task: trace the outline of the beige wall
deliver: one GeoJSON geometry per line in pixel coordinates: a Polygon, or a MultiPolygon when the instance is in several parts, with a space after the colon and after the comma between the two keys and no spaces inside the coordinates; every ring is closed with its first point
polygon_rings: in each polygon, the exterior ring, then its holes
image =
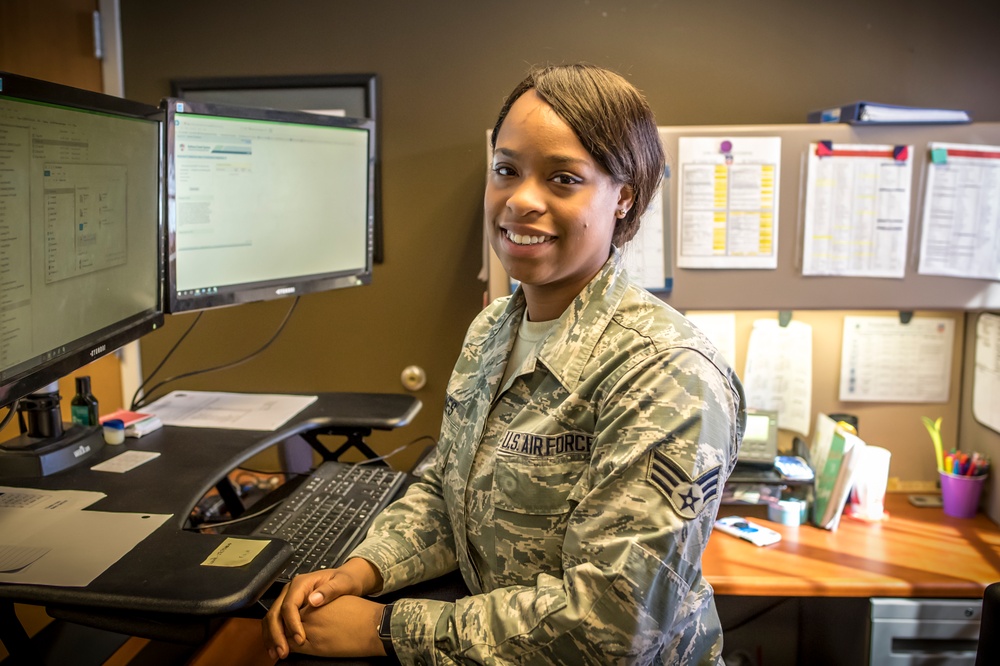
{"type": "MultiPolygon", "coordinates": [[[[465,0],[285,0],[177,0],[167,3],[121,0],[126,97],[154,103],[169,93],[171,78],[376,72],[381,79],[383,205],[386,263],[376,267],[373,286],[305,297],[287,330],[262,357],[239,368],[187,381],[184,388],[296,391],[345,390],[398,391],[400,370],[413,363],[426,367],[430,381],[419,394],[426,407],[414,425],[371,441],[381,450],[437,430],[447,376],[467,325],[481,305],[482,286],[478,281],[485,128],[491,126],[503,95],[520,79],[529,64],[583,60],[615,68],[646,92],[660,125],[793,123],[803,121],[808,110],[859,99],[902,104],[968,108],[978,120],[1000,120],[1000,40],[996,39],[997,3],[845,0],[838,2],[692,0],[512,0],[498,4],[465,0]]],[[[277,302],[208,313],[164,371],[167,376],[240,356],[270,336],[289,303],[277,302]]],[[[194,317],[168,317],[167,327],[142,341],[144,366],[149,370],[194,317]]]]}

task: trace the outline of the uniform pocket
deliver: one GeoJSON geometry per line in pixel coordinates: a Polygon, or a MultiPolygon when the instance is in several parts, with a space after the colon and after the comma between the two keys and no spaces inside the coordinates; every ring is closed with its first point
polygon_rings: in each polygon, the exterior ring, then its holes
{"type": "Polygon", "coordinates": [[[562,571],[562,547],[570,514],[576,503],[570,499],[571,492],[586,469],[587,461],[543,462],[518,456],[500,455],[496,464],[492,494],[496,535],[496,581],[502,585],[520,584],[529,586],[540,572],[560,576],[562,571]]]}
{"type": "Polygon", "coordinates": [[[541,515],[554,515],[568,512],[571,507],[569,496],[586,467],[586,462],[582,461],[551,463],[518,456],[499,455],[495,469],[493,491],[495,509],[522,514],[541,515]]]}

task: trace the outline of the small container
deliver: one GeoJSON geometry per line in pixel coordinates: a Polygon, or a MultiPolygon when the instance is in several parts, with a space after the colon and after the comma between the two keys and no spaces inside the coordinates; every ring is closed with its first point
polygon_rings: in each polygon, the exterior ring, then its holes
{"type": "Polygon", "coordinates": [[[109,419],[102,424],[103,428],[103,434],[106,444],[111,445],[119,445],[125,442],[125,426],[123,420],[117,419],[109,419]]]}
{"type": "Polygon", "coordinates": [[[973,518],[977,513],[984,483],[987,475],[970,476],[958,475],[940,471],[939,474],[942,492],[943,510],[946,515],[958,518],[973,518]]]}
{"type": "Polygon", "coordinates": [[[768,504],[768,519],[783,525],[792,526],[797,526],[801,524],[805,521],[806,510],[807,504],[801,500],[797,499],[788,499],[768,504]]]}
{"type": "Polygon", "coordinates": [[[99,424],[98,401],[91,393],[91,382],[89,376],[80,376],[75,379],[76,387],[76,394],[71,401],[71,418],[73,423],[84,426],[95,426],[99,424]]]}

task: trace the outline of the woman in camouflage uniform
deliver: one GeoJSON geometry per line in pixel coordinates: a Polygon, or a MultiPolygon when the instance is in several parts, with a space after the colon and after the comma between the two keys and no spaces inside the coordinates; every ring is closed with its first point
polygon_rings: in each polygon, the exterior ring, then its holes
{"type": "Polygon", "coordinates": [[[635,235],[641,215],[658,187],[664,160],[653,116],[641,95],[619,75],[593,66],[575,65],[534,70],[507,98],[492,135],[493,159],[484,202],[490,241],[508,273],[521,283],[513,295],[490,304],[472,323],[447,389],[446,408],[433,467],[377,520],[366,539],[342,568],[302,575],[287,586],[264,622],[264,637],[272,656],[285,656],[289,650],[339,656],[392,654],[407,664],[602,664],[619,663],[720,664],[722,637],[711,588],[703,578],[700,561],[716,515],[722,486],[735,463],[745,418],[742,385],[715,348],[684,317],[628,279],[617,249],[635,235]],[[452,603],[406,598],[388,607],[366,598],[442,575],[458,567],[472,595],[452,603]],[[375,628],[381,620],[390,637],[380,638],[375,628]]]}

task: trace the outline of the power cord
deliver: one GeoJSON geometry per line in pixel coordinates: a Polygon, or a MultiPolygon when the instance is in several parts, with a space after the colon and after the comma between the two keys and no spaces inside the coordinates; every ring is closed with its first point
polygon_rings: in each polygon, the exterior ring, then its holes
{"type": "Polygon", "coordinates": [[[133,411],[149,403],[149,396],[164,385],[181,379],[239,366],[253,359],[266,350],[281,334],[299,303],[300,297],[296,296],[292,304],[278,328],[269,340],[259,348],[243,358],[232,362],[208,368],[192,371],[171,377],[156,384],[139,400],[133,402],[133,411]]]}
{"type": "Polygon", "coordinates": [[[200,532],[207,529],[211,529],[241,523],[256,518],[269,512],[281,505],[284,500],[284,498],[252,513],[244,514],[237,518],[225,521],[211,522],[205,522],[193,527],[187,528],[183,528],[187,531],[200,532]]]}
{"type": "Polygon", "coordinates": [[[353,464],[362,465],[383,461],[420,442],[426,440],[436,442],[435,438],[429,435],[424,435],[415,439],[410,442],[400,446],[386,454],[360,461],[353,464]]]}
{"type": "Polygon", "coordinates": [[[139,394],[143,389],[161,369],[167,361],[179,347],[184,340],[191,332],[200,321],[204,311],[200,311],[193,322],[168,351],[156,367],[138,387],[133,395],[130,405],[130,409],[134,411],[139,408],[139,394]]]}
{"type": "Polygon", "coordinates": [[[0,431],[6,428],[17,412],[18,407],[19,405],[20,399],[18,399],[8,406],[8,412],[0,423],[0,431]]]}

